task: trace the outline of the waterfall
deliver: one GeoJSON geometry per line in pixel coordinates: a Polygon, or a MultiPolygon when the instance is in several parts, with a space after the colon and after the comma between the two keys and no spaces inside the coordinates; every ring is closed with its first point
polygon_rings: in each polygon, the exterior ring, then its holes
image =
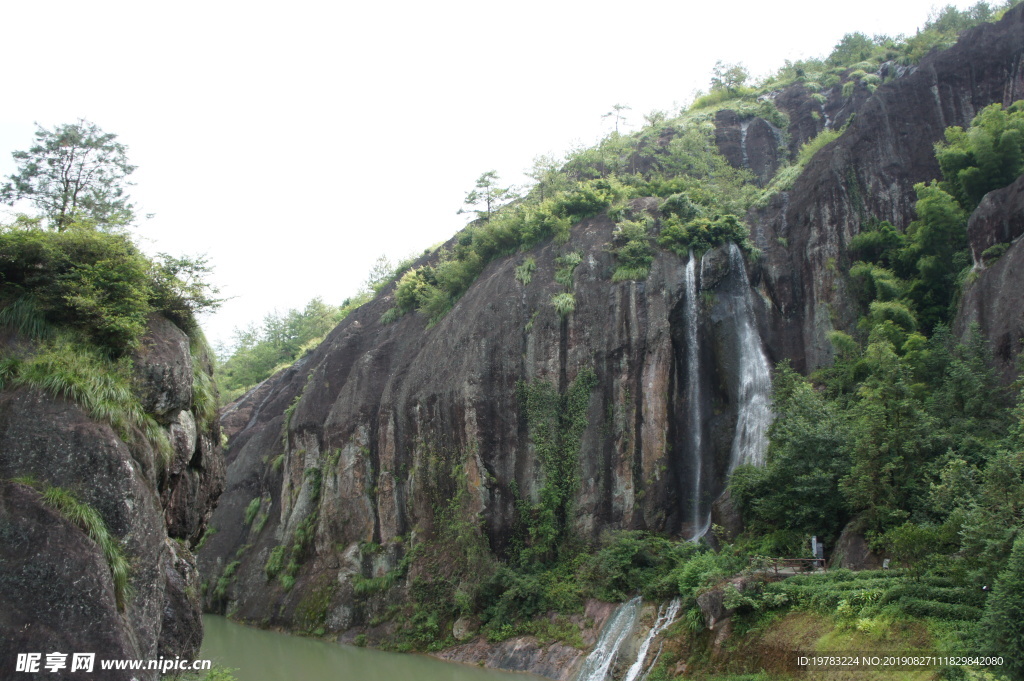
{"type": "Polygon", "coordinates": [[[576,681],[604,681],[613,662],[620,646],[627,638],[634,628],[642,598],[638,596],[618,607],[605,625],[593,651],[588,655],[576,677],[576,681]]]}
{"type": "Polygon", "coordinates": [[[702,515],[701,510],[703,468],[702,463],[702,397],[701,393],[698,330],[699,321],[697,299],[696,264],[695,257],[691,249],[684,274],[686,289],[685,316],[685,325],[687,356],[686,398],[689,412],[688,428],[690,443],[691,471],[693,476],[691,490],[691,519],[694,530],[691,540],[696,541],[707,532],[710,526],[710,511],[702,515]]]}
{"type": "Polygon", "coordinates": [[[735,244],[729,245],[731,271],[738,274],[742,284],[743,300],[737,311],[736,328],[738,339],[739,365],[738,414],[729,467],[729,473],[738,465],[750,463],[763,465],[767,443],[767,431],[772,419],[770,404],[770,368],[757,330],[749,282],[741,252],[735,244]]]}
{"type": "Polygon", "coordinates": [[[749,158],[746,145],[748,129],[753,119],[747,119],[740,123],[741,138],[740,145],[741,146],[742,162],[744,168],[750,170],[749,158]]]}
{"type": "Polygon", "coordinates": [[[650,646],[655,637],[675,620],[681,605],[680,598],[675,598],[666,609],[663,605],[659,609],[657,619],[639,649],[636,660],[626,673],[623,681],[635,681],[639,676],[643,668],[643,664],[650,646]]]}

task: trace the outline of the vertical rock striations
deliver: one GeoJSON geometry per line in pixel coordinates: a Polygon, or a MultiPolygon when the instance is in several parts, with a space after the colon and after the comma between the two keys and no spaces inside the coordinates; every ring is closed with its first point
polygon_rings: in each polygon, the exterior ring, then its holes
{"type": "MultiPolygon", "coordinates": [[[[531,252],[537,267],[528,286],[515,279],[516,257],[494,261],[445,317],[429,329],[419,315],[408,315],[387,326],[378,321],[392,303],[387,295],[356,310],[310,355],[260,386],[226,411],[222,421],[229,439],[227,487],[212,522],[218,529],[200,552],[201,569],[208,580],[207,606],[250,621],[301,628],[305,599],[318,592],[331,604],[311,629],[342,630],[367,623],[383,612],[388,599],[362,597],[365,580],[384,579],[402,562],[409,540],[423,541],[438,529],[439,511],[455,498],[482,521],[489,551],[504,558],[517,523],[517,497],[536,503],[549,477],[522,396],[527,385],[566,396],[582,375],[592,372],[596,382],[585,403],[585,423],[570,468],[578,476],[568,521],[578,536],[591,541],[605,528],[643,529],[674,534],[693,534],[695,505],[705,526],[711,503],[724,490],[742,393],[742,346],[716,342],[712,319],[728,318],[740,295],[755,300],[742,259],[732,263],[727,246],[708,256],[723,265],[687,295],[687,260],[665,252],[657,256],[647,281],[611,283],[614,261],[606,249],[615,225],[604,216],[582,222],[567,245],[548,244],[531,252]],[[583,254],[574,276],[575,310],[563,318],[549,301],[563,286],[555,281],[556,258],[569,249],[583,254]],[[692,417],[688,371],[699,365],[701,419],[692,417]],[[694,429],[706,429],[708,437],[696,440],[708,470],[693,484],[694,429]]],[[[404,580],[391,583],[397,599],[404,580]]]]}

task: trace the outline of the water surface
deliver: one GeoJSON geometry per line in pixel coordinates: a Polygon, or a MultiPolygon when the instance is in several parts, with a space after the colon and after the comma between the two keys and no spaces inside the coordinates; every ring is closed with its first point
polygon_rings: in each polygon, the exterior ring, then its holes
{"type": "Polygon", "coordinates": [[[444,662],[421,655],[391,653],[343,645],[297,636],[242,626],[220,616],[204,615],[205,635],[198,659],[212,659],[214,664],[236,669],[235,675],[239,681],[390,681],[532,681],[540,678],[529,674],[515,674],[444,662]]]}

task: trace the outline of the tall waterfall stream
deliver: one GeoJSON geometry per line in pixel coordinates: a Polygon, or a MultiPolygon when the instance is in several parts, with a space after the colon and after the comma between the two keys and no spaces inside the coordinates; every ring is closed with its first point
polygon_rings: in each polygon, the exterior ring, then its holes
{"type": "Polygon", "coordinates": [[[770,405],[771,380],[769,363],[765,354],[757,328],[749,282],[740,249],[734,244],[730,244],[730,263],[733,271],[738,271],[742,277],[743,289],[746,294],[736,325],[739,343],[739,379],[737,423],[733,440],[729,469],[730,474],[737,465],[750,463],[762,466],[767,448],[767,432],[772,420],[770,405]]]}
{"type": "Polygon", "coordinates": [[[701,507],[703,484],[702,409],[703,401],[701,392],[698,329],[699,320],[697,298],[696,261],[692,249],[684,274],[686,290],[685,307],[685,331],[687,358],[686,389],[686,398],[689,411],[688,428],[691,463],[690,469],[693,476],[691,491],[690,527],[694,528],[691,539],[696,540],[706,533],[710,525],[710,509],[702,513],[701,507]]]}

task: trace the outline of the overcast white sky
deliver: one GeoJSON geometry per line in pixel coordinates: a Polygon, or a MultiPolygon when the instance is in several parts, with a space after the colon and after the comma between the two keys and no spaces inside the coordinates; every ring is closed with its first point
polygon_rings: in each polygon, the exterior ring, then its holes
{"type": "Polygon", "coordinates": [[[451,0],[435,2],[182,1],[171,3],[36,0],[6,4],[0,41],[5,101],[0,110],[0,176],[15,171],[9,152],[31,146],[36,122],[48,128],[86,118],[120,137],[137,168],[131,193],[140,213],[155,213],[136,230],[146,251],[207,255],[216,268],[215,280],[232,299],[203,323],[212,342],[231,340],[232,329],[306,303],[316,295],[335,305],[356,291],[379,254],[396,260],[448,238],[466,222],[456,213],[476,177],[493,168],[509,183],[526,182],[521,174],[538,154],[561,154],[576,143],[591,144],[609,128],[600,116],[617,103],[630,105],[633,124],[654,108],[674,111],[707,85],[715,60],[744,63],[756,76],[775,71],[785,60],[827,55],[846,32],[912,34],[939,4],[929,0],[863,0],[843,8],[814,0],[705,2],[656,0],[521,0],[515,3],[451,0]]]}

